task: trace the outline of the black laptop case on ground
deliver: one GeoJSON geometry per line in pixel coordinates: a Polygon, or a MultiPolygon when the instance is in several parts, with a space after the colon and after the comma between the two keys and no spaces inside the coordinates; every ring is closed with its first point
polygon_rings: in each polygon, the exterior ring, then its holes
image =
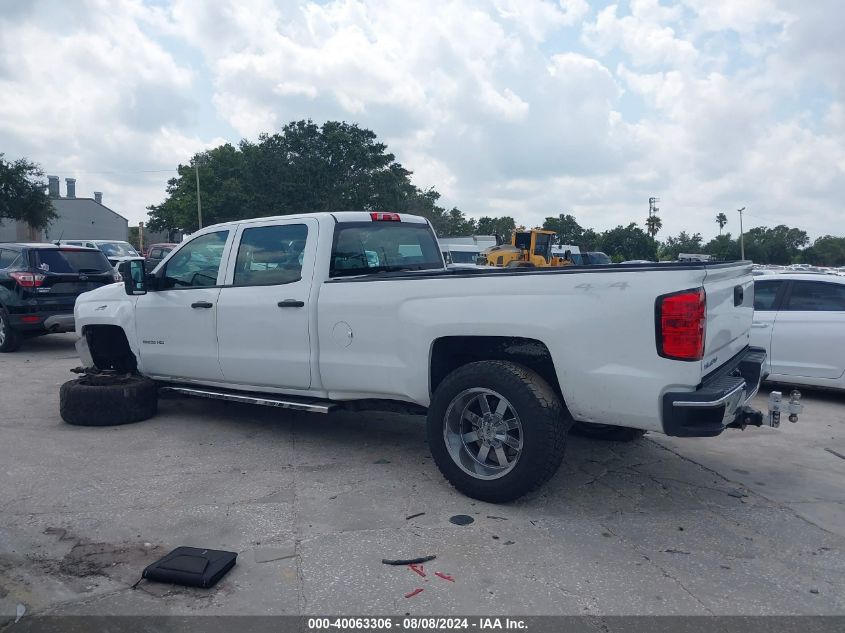
{"type": "Polygon", "coordinates": [[[231,552],[189,547],[178,547],[143,570],[142,578],[153,581],[205,588],[209,588],[215,585],[236,563],[237,553],[231,552]]]}

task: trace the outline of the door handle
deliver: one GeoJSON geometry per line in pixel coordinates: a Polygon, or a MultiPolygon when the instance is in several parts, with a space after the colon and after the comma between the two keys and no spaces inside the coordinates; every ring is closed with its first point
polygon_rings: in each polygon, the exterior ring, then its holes
{"type": "Polygon", "coordinates": [[[752,328],[768,328],[770,324],[766,323],[753,322],[752,324],[752,328]]]}
{"type": "Polygon", "coordinates": [[[291,299],[286,299],[277,303],[277,306],[281,308],[292,307],[304,307],[305,303],[303,301],[291,299]]]}
{"type": "Polygon", "coordinates": [[[192,309],[193,308],[211,308],[213,307],[213,303],[206,301],[199,301],[191,304],[192,309]]]}

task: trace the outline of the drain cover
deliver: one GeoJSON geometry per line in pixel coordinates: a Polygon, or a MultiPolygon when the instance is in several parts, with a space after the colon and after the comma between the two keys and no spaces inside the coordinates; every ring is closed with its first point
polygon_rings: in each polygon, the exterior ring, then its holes
{"type": "Polygon", "coordinates": [[[449,519],[451,523],[462,526],[470,524],[474,522],[474,518],[468,515],[459,514],[453,516],[449,519]]]}

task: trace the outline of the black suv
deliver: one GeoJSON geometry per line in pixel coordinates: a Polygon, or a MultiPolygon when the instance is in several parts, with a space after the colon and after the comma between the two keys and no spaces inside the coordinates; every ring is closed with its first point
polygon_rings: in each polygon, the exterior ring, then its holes
{"type": "Polygon", "coordinates": [[[37,243],[0,243],[0,352],[12,352],[19,348],[24,337],[56,332],[68,332],[74,329],[74,306],[76,297],[82,293],[119,280],[105,255],[96,249],[37,243]]]}

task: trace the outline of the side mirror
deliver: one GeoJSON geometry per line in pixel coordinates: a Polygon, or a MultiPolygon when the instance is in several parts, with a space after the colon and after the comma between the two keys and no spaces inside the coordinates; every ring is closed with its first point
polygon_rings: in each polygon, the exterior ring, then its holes
{"type": "Polygon", "coordinates": [[[143,260],[130,260],[120,264],[119,269],[123,279],[126,295],[143,295],[147,293],[146,286],[145,263],[143,260]]]}

